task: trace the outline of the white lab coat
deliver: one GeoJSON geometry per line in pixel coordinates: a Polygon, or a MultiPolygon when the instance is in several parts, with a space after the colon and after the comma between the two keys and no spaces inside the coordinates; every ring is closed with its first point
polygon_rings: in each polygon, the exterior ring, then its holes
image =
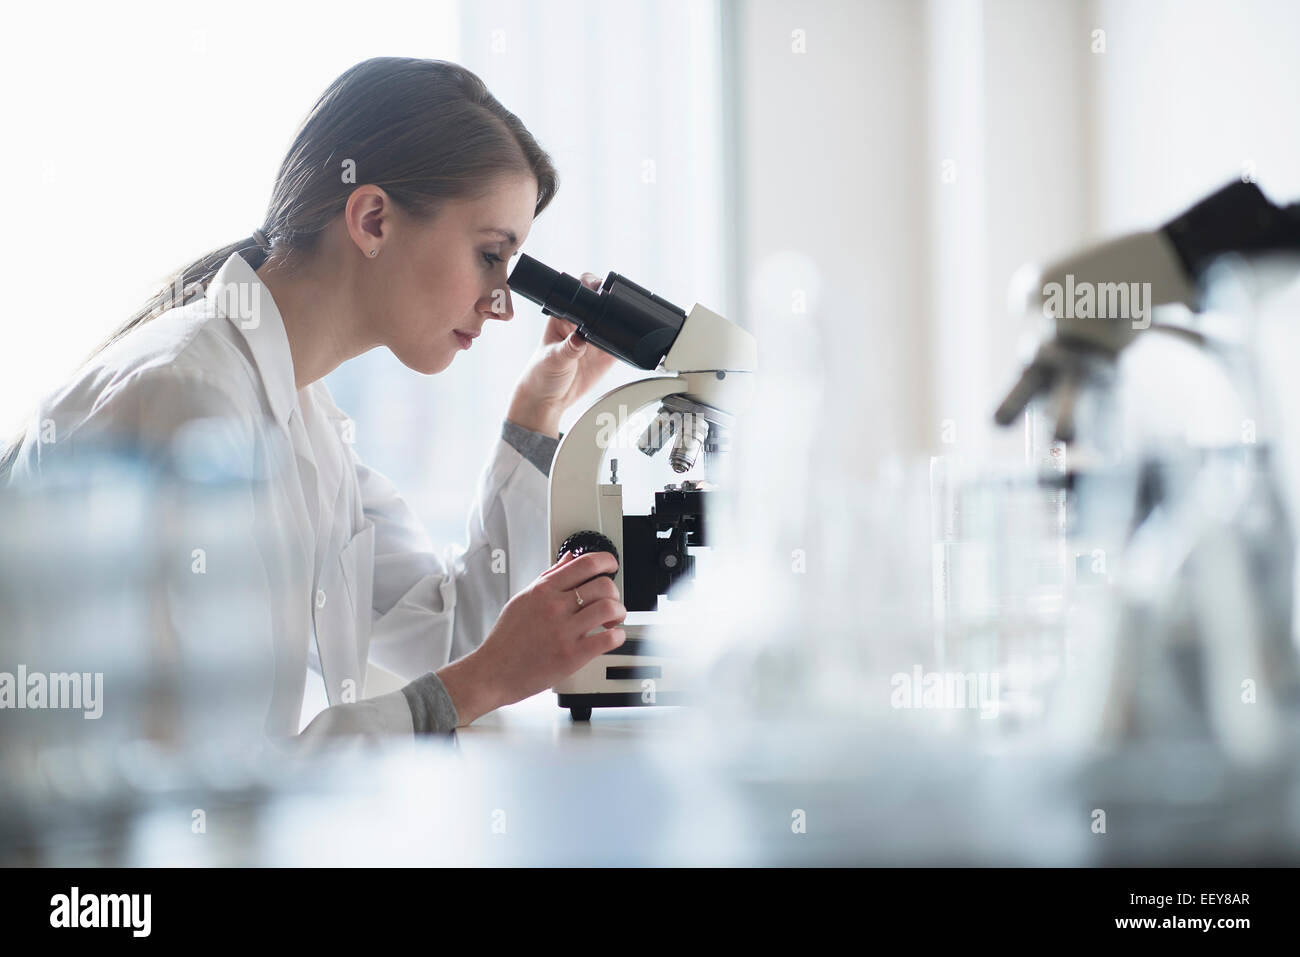
{"type": "MultiPolygon", "coordinates": [[[[483,641],[507,600],[548,567],[546,520],[547,476],[499,437],[485,465],[468,518],[468,543],[435,551],[421,522],[386,477],[362,463],[350,443],[350,421],[335,405],[323,380],[296,391],[286,331],[271,294],[242,256],[233,253],[214,277],[201,300],[173,309],[135,329],[79,371],[73,382],[41,403],[37,422],[55,422],[59,445],[106,428],[146,442],[165,441],[186,423],[214,416],[239,425],[241,445],[262,450],[276,462],[259,520],[275,533],[279,554],[262,556],[268,567],[311,586],[274,624],[274,681],[265,727],[271,737],[292,737],[315,715],[304,694],[322,685],[330,706],[307,727],[307,737],[354,732],[412,732],[412,715],[401,690],[364,700],[367,661],[409,681],[469,653],[483,641]]],[[[14,481],[40,476],[41,458],[50,452],[29,432],[14,467],[14,481]]]]}

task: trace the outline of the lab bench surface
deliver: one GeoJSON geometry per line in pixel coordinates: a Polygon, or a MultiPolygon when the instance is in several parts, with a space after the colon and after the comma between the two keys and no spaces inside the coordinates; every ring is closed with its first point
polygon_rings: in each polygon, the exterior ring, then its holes
{"type": "Polygon", "coordinates": [[[638,707],[594,708],[589,721],[573,721],[567,709],[559,708],[556,694],[548,691],[485,715],[472,724],[457,731],[462,747],[470,751],[504,739],[530,740],[538,744],[546,743],[558,748],[582,748],[587,741],[624,740],[650,735],[669,736],[682,731],[687,725],[683,707],[638,707]]]}
{"type": "Polygon", "coordinates": [[[939,865],[1046,866],[1300,863],[1300,762],[1284,761],[1245,774],[1196,742],[1096,756],[1062,755],[1026,742],[916,736],[854,721],[726,721],[702,708],[628,708],[596,710],[590,721],[574,723],[549,692],[484,717],[450,739],[360,741],[313,763],[256,770],[211,766],[189,782],[30,808],[27,821],[4,815],[0,859],[9,864],[190,866],[523,865],[939,865]]]}

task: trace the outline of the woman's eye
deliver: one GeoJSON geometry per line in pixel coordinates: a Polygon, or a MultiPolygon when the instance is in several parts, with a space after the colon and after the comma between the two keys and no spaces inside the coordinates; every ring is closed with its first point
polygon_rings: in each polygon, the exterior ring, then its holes
{"type": "Polygon", "coordinates": [[[501,257],[493,253],[485,252],[482,255],[489,269],[493,266],[502,262],[501,257]]]}

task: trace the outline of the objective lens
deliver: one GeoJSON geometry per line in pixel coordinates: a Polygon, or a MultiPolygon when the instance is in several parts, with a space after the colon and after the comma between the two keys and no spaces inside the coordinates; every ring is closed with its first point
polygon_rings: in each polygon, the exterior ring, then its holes
{"type": "Polygon", "coordinates": [[[657,454],[673,435],[675,430],[675,424],[674,417],[666,407],[661,407],[657,415],[647,427],[638,441],[638,449],[647,456],[652,457],[657,454]]]}
{"type": "Polygon", "coordinates": [[[680,474],[688,471],[693,467],[709,433],[709,423],[702,415],[686,413],[682,415],[681,427],[674,440],[674,445],[670,452],[670,463],[674,471],[680,474]]]}

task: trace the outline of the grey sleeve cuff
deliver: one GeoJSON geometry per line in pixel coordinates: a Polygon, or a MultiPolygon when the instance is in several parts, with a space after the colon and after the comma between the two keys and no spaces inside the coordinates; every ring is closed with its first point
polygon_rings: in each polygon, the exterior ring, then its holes
{"type": "Polygon", "coordinates": [[[556,438],[522,427],[506,420],[503,424],[502,438],[535,466],[545,475],[549,476],[550,467],[562,433],[556,438]]]}
{"type": "Polygon", "coordinates": [[[401,690],[407,701],[410,710],[415,734],[452,733],[458,725],[458,714],[444,685],[434,672],[430,672],[404,686],[401,690]]]}

